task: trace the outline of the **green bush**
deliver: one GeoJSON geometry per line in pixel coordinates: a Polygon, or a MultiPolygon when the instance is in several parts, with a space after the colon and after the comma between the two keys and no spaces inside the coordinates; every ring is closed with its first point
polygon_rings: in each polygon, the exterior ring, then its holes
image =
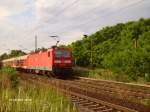
{"type": "Polygon", "coordinates": [[[8,75],[9,78],[11,82],[11,86],[14,88],[16,88],[18,86],[20,79],[20,74],[13,68],[9,67],[6,67],[2,68],[1,72],[4,76],[5,74],[8,75]]]}
{"type": "MultiPolygon", "coordinates": [[[[114,73],[123,74],[127,74],[130,79],[136,81],[137,81],[139,77],[141,77],[145,78],[145,74],[150,74],[150,37],[149,39],[150,31],[150,18],[146,19],[141,19],[138,21],[134,21],[123,24],[118,24],[110,27],[106,27],[87,37],[72,43],[70,46],[72,48],[74,57],[75,59],[75,63],[77,66],[88,67],[93,63],[96,67],[108,69],[114,72],[114,73]]],[[[149,81],[147,77],[146,79],[148,81],[149,81]]]]}
{"type": "Polygon", "coordinates": [[[145,73],[145,77],[146,81],[150,82],[150,73],[145,73]]]}

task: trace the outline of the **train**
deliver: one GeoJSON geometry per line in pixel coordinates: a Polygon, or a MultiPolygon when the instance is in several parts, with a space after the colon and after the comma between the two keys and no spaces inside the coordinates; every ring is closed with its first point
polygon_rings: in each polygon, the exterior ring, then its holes
{"type": "Polygon", "coordinates": [[[45,51],[40,51],[36,53],[28,54],[26,55],[13,58],[2,60],[2,66],[8,66],[12,67],[21,72],[34,73],[41,74],[45,74],[53,76],[65,78],[66,77],[71,76],[73,70],[72,69],[73,64],[72,53],[70,49],[68,48],[52,47],[45,51]]]}

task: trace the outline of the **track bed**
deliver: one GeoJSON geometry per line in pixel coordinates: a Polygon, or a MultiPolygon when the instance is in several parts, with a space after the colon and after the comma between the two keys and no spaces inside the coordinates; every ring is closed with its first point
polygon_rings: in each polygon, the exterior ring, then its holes
{"type": "MultiPolygon", "coordinates": [[[[149,96],[149,87],[144,88],[143,90],[141,89],[139,89],[138,91],[134,91],[138,89],[130,89],[128,86],[130,85],[124,86],[123,84],[113,83],[109,82],[91,80],[89,79],[77,78],[79,79],[66,80],[51,78],[44,76],[35,75],[31,74],[24,74],[22,77],[23,80],[26,81],[30,83],[43,85],[43,86],[56,88],[58,90],[62,92],[66,95],[69,96],[74,103],[79,106],[82,111],[97,112],[149,112],[149,111],[148,107],[141,104],[140,103],[139,101],[143,98],[143,99],[147,98],[148,100],[149,96]],[[126,90],[126,93],[129,98],[128,99],[124,93],[126,90]],[[133,99],[137,99],[138,97],[140,98],[136,101],[133,100],[133,99]],[[140,90],[141,93],[139,95],[139,90],[140,90]],[[132,100],[131,98],[129,97],[132,97],[132,100]]],[[[136,85],[135,87],[137,88],[141,88],[140,87],[136,85]]]]}

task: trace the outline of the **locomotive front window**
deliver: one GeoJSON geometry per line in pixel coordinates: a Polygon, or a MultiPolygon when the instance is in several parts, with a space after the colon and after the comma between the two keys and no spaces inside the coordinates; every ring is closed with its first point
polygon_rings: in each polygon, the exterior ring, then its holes
{"type": "Polygon", "coordinates": [[[56,50],[55,53],[55,57],[59,58],[60,57],[70,57],[71,55],[70,51],[64,50],[56,50]]]}

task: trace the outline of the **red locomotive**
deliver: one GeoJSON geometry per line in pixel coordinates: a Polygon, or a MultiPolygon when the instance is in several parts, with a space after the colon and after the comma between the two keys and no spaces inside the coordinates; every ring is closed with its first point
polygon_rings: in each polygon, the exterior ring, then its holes
{"type": "Polygon", "coordinates": [[[72,55],[71,50],[67,48],[63,48],[56,47],[52,48],[51,48],[46,51],[41,51],[37,53],[25,55],[26,56],[22,56],[15,58],[13,58],[5,60],[2,61],[3,66],[10,66],[16,68],[17,70],[32,73],[49,74],[53,74],[60,77],[65,77],[65,75],[68,76],[72,71],[72,64],[73,66],[72,55]]]}

